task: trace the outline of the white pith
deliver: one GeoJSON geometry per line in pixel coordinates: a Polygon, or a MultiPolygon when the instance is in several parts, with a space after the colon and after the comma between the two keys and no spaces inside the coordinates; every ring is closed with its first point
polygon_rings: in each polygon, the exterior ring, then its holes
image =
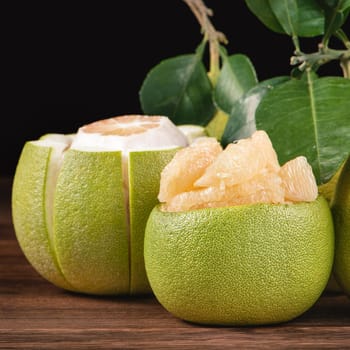
{"type": "MultiPolygon", "coordinates": [[[[152,128],[142,133],[125,136],[115,135],[103,135],[99,133],[84,132],[83,128],[79,129],[73,142],[71,148],[84,151],[114,151],[118,150],[123,152],[123,154],[127,154],[131,151],[156,150],[173,148],[181,146],[186,146],[188,142],[186,136],[166,117],[161,117],[160,122],[158,127],[152,128]]],[[[126,127],[138,126],[134,122],[124,126],[126,127]]]]}

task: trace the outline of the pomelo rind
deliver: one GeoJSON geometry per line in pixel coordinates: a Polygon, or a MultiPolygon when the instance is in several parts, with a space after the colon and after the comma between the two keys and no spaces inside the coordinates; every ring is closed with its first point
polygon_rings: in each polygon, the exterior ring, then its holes
{"type": "Polygon", "coordinates": [[[201,209],[185,212],[162,212],[159,206],[155,207],[150,216],[146,227],[145,242],[145,266],[152,289],[159,302],[174,316],[187,321],[203,324],[226,325],[257,325],[279,323],[294,319],[310,308],[317,300],[323,291],[330,276],[333,261],[334,245],[333,223],[328,205],[324,198],[320,197],[315,201],[310,203],[284,204],[277,205],[267,204],[258,204],[210,209],[201,209]]]}

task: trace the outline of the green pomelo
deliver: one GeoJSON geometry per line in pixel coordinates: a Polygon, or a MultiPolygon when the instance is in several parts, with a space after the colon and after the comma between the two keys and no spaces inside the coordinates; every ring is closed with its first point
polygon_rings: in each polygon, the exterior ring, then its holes
{"type": "Polygon", "coordinates": [[[148,277],[155,296],[164,307],[175,316],[187,321],[204,324],[225,325],[254,325],[278,323],[291,320],[308,310],[317,300],[325,288],[331,272],[334,250],[334,237],[332,217],[327,201],[320,196],[316,201],[309,203],[305,202],[289,205],[256,204],[223,208],[202,209],[185,212],[163,212],[157,205],[151,213],[146,227],[145,240],[145,264],[148,277]]]}
{"type": "Polygon", "coordinates": [[[332,209],[335,229],[335,250],[334,273],[336,279],[340,286],[346,294],[350,296],[350,156],[344,165],[337,184],[333,201],[332,209]]]}
{"type": "Polygon", "coordinates": [[[64,289],[91,294],[126,294],[149,293],[150,289],[144,267],[143,248],[144,230],[149,213],[157,202],[160,172],[176,152],[176,148],[153,151],[130,152],[129,172],[129,202],[123,181],[123,165],[121,151],[90,152],[70,149],[63,154],[62,146],[48,146],[36,141],[26,142],[17,166],[12,193],[13,220],[18,241],[27,259],[42,276],[54,284],[64,289]]]}
{"type": "MultiPolygon", "coordinates": [[[[331,179],[326,183],[318,186],[319,192],[322,196],[326,198],[330,206],[332,206],[334,197],[335,191],[339,177],[343,167],[344,163],[343,163],[331,179]]],[[[326,291],[330,292],[341,293],[342,289],[337,282],[335,277],[333,273],[332,273],[329,281],[326,287],[326,291]]]]}

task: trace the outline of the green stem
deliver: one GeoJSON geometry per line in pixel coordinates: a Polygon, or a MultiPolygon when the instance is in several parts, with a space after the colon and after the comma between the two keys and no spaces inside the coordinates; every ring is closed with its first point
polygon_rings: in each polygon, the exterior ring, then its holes
{"type": "Polygon", "coordinates": [[[344,78],[350,79],[350,59],[348,58],[346,59],[344,59],[340,60],[340,65],[342,69],[344,78]]]}
{"type": "Polygon", "coordinates": [[[294,35],[293,34],[292,39],[295,49],[296,54],[297,53],[301,53],[299,40],[298,36],[294,35]]]}
{"type": "Polygon", "coordinates": [[[350,41],[345,32],[340,28],[341,29],[339,29],[335,32],[335,36],[343,42],[344,46],[348,49],[350,49],[350,41]]]}
{"type": "Polygon", "coordinates": [[[333,60],[340,60],[341,64],[344,74],[344,76],[349,77],[349,67],[350,49],[344,50],[335,50],[328,47],[324,47],[324,44],[319,44],[319,48],[318,52],[308,54],[300,52],[295,51],[295,56],[292,56],[290,61],[291,65],[299,65],[299,70],[303,71],[308,68],[309,68],[315,71],[321,66],[333,60]]]}
{"type": "Polygon", "coordinates": [[[213,86],[215,86],[220,72],[220,53],[219,55],[220,42],[225,44],[228,42],[224,34],[216,30],[208,17],[213,16],[213,11],[205,6],[204,2],[201,0],[183,0],[190,8],[193,13],[197,19],[201,27],[203,33],[205,37],[209,43],[209,70],[208,75],[211,82],[213,86]]]}

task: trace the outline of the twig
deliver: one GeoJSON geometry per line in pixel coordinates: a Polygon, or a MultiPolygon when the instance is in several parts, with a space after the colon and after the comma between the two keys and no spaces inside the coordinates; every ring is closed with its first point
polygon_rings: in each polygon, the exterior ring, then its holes
{"type": "Polygon", "coordinates": [[[210,57],[210,69],[208,74],[211,80],[213,85],[215,85],[219,72],[220,68],[219,55],[219,47],[220,43],[227,44],[228,41],[225,35],[221,32],[216,30],[211,22],[209,17],[213,16],[213,11],[205,5],[202,0],[183,0],[190,8],[193,13],[197,19],[201,27],[202,32],[209,43],[210,57]]]}

